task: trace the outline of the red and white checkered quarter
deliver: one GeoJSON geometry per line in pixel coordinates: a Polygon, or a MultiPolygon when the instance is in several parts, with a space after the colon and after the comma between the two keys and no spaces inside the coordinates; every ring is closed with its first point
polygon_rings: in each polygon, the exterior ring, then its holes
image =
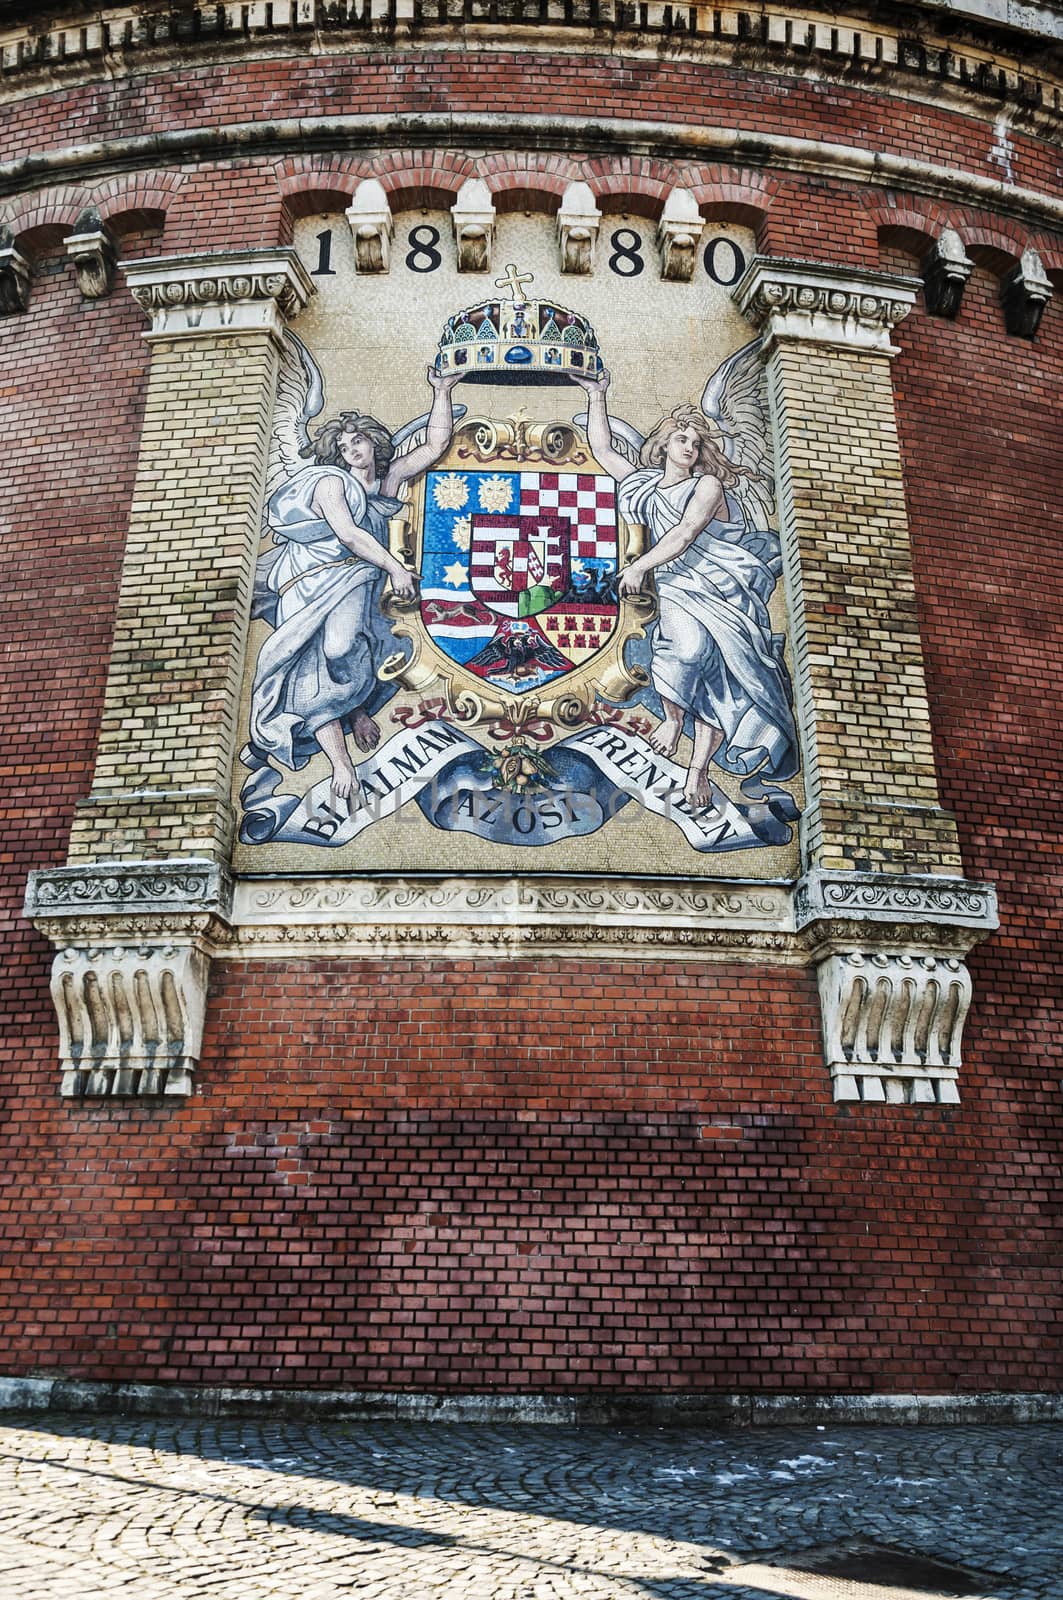
{"type": "Polygon", "coordinates": [[[532,517],[543,512],[565,517],[574,525],[569,554],[573,560],[615,560],[617,553],[615,487],[611,479],[601,475],[582,473],[541,472],[520,474],[520,513],[522,517],[532,517]]]}

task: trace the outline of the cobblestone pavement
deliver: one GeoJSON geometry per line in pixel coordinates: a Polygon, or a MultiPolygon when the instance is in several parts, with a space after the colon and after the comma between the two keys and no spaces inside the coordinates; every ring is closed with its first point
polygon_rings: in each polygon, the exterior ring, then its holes
{"type": "Polygon", "coordinates": [[[1063,1479],[1059,1427],[810,1427],[729,1432],[407,1423],[311,1424],[36,1416],[0,1418],[0,1594],[7,1600],[268,1600],[333,1600],[437,1600],[781,1600],[804,1595],[853,1600],[925,1600],[946,1590],[804,1578],[789,1568],[788,1557],[849,1537],[950,1562],[983,1574],[963,1591],[1000,1600],[1063,1600],[1063,1479]]]}

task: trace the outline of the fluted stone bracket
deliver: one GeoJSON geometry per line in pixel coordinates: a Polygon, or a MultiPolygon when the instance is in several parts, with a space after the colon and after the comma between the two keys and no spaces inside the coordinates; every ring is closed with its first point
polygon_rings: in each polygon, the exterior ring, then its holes
{"type": "Polygon", "coordinates": [[[356,271],[360,274],[389,273],[391,248],[394,231],[393,218],[386,192],[377,178],[366,178],[358,185],[351,204],[345,214],[351,229],[355,252],[356,271]]]}
{"type": "Polygon", "coordinates": [[[806,940],[817,969],[825,1059],[831,1073],[836,1101],[877,1103],[958,1104],[963,1028],[971,1001],[971,980],[963,959],[970,948],[999,925],[993,886],[956,878],[814,871],[801,880],[794,894],[795,927],[806,940]]]}
{"type": "Polygon", "coordinates": [[[481,178],[469,178],[462,184],[451,210],[458,272],[485,272],[490,270],[495,230],[496,213],[490,190],[481,178]]]}
{"type": "Polygon", "coordinates": [[[1019,264],[1002,279],[1000,294],[1006,330],[1010,334],[1032,340],[1036,336],[1045,307],[1052,294],[1052,287],[1038,253],[1031,247],[1024,251],[1019,264]]]}
{"type": "Polygon", "coordinates": [[[601,213],[591,189],[584,181],[571,182],[563,194],[556,221],[560,271],[566,275],[588,275],[593,271],[595,250],[601,222],[601,213]]]}
{"type": "Polygon", "coordinates": [[[0,316],[23,314],[28,308],[31,280],[31,267],[29,262],[16,247],[11,229],[5,226],[0,228],[0,316]]]}
{"type": "Polygon", "coordinates": [[[87,208],[78,218],[74,231],[65,241],[65,248],[74,265],[79,288],[83,298],[93,300],[102,298],[109,294],[113,285],[117,262],[117,249],[113,236],[104,224],[95,208],[87,208]]]}
{"type": "Polygon", "coordinates": [[[899,353],[891,337],[894,328],[909,314],[921,286],[920,279],[868,271],[851,271],[828,264],[756,255],[733,292],[743,315],[766,334],[765,355],[778,339],[800,340],[889,355],[899,353]]]}
{"type": "Polygon", "coordinates": [[[962,240],[957,232],[950,228],[945,228],[921,263],[920,272],[923,283],[926,308],[929,314],[948,319],[955,319],[959,311],[965,286],[973,269],[973,263],[967,256],[962,240]]]}
{"type": "Polygon", "coordinates": [[[151,319],[148,341],[208,335],[217,336],[267,331],[280,340],[285,322],[294,318],[317,290],[294,249],[288,247],[270,251],[243,251],[192,257],[166,257],[120,263],[134,298],[151,319]]]}
{"type": "Polygon", "coordinates": [[[210,956],[227,931],[233,888],[227,872],[211,861],[115,862],[31,873],[26,896],[26,914],[56,947],[50,984],[59,1030],[60,1094],[73,1097],[184,1095],[190,1093],[201,1050],[210,956]]]}

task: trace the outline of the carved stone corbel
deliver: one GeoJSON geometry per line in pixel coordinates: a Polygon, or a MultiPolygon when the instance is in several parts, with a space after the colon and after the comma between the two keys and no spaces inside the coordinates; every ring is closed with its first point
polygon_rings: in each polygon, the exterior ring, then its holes
{"type": "Polygon", "coordinates": [[[232,894],[228,873],[212,862],[189,860],[98,864],[36,872],[29,877],[26,914],[56,947],[50,985],[59,1028],[60,1094],[74,1097],[180,1095],[190,1093],[201,1050],[210,958],[227,933],[232,894]]]}
{"type": "Polygon", "coordinates": [[[945,228],[921,263],[920,272],[923,283],[926,308],[929,314],[954,320],[959,311],[965,286],[973,269],[973,262],[967,257],[962,240],[957,232],[950,228],[945,228]]]}
{"type": "Polygon", "coordinates": [[[12,315],[24,313],[28,307],[31,279],[31,267],[29,262],[16,247],[12,230],[4,225],[0,230],[0,316],[12,315]]]}
{"type": "Polygon", "coordinates": [[[113,286],[117,261],[117,251],[114,239],[95,208],[91,207],[81,213],[75,224],[74,232],[66,238],[65,247],[73,262],[82,297],[93,300],[105,297],[113,286]]]}
{"type": "Polygon", "coordinates": [[[1036,336],[1045,307],[1052,294],[1052,286],[1037,252],[1031,247],[1024,250],[1019,264],[1001,280],[1000,294],[1006,331],[1010,334],[1032,340],[1036,336]]]}
{"type": "Polygon", "coordinates": [[[389,273],[391,245],[394,231],[393,219],[386,192],[379,180],[369,177],[361,182],[345,215],[350,226],[354,245],[356,271],[361,274],[389,273]]]}
{"type": "Polygon", "coordinates": [[[453,224],[458,270],[462,272],[484,272],[490,270],[495,227],[495,209],[489,188],[482,179],[469,178],[462,184],[451,212],[453,224]]]}
{"type": "Polygon", "coordinates": [[[662,279],[689,282],[693,276],[699,246],[705,226],[693,193],[683,188],[675,188],[669,193],[657,230],[657,246],[660,256],[662,279]]]}
{"type": "Polygon", "coordinates": [[[595,249],[601,221],[601,214],[589,185],[583,182],[572,182],[565,190],[557,217],[557,234],[561,273],[568,275],[589,275],[593,270],[595,249]]]}
{"type": "Polygon", "coordinates": [[[971,999],[971,982],[963,957],[997,925],[995,893],[990,885],[948,877],[834,872],[813,869],[800,881],[795,894],[795,922],[817,966],[825,1060],[832,1076],[835,1101],[958,1104],[963,1029],[971,999]]]}

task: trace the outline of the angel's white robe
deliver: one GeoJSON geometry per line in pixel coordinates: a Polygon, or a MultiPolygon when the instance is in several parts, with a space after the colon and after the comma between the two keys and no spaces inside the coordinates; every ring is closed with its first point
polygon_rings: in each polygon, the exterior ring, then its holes
{"type": "MultiPolygon", "coordinates": [[[[773,633],[767,607],[782,569],[778,535],[768,530],[748,530],[740,520],[712,519],[679,557],[654,569],[659,599],[659,618],[653,638],[652,675],[657,691],[698,719],[722,729],[724,738],[713,760],[725,771],[745,776],[757,772],[780,781],[792,778],[798,770],[799,757],[789,677],[783,658],[784,635],[773,633]]],[[[681,521],[697,480],[693,476],[665,489],[659,467],[633,471],[619,486],[619,506],[624,519],[644,525],[655,545],[681,521]]]]}
{"type": "Polygon", "coordinates": [[[336,466],[308,466],[297,471],[269,500],[265,516],[277,543],[258,560],[253,616],[265,617],[275,629],[259,650],[252,692],[249,741],[260,758],[273,757],[289,769],[300,770],[319,749],[315,735],[320,726],[336,720],[349,729],[351,714],[361,709],[371,714],[395,692],[377,678],[377,666],[396,649],[394,638],[378,607],[384,576],[382,568],[354,555],[313,507],[314,494],[324,477],[340,479],[353,521],[386,546],[387,519],[399,509],[399,502],[367,491],[348,471],[336,466]]]}

